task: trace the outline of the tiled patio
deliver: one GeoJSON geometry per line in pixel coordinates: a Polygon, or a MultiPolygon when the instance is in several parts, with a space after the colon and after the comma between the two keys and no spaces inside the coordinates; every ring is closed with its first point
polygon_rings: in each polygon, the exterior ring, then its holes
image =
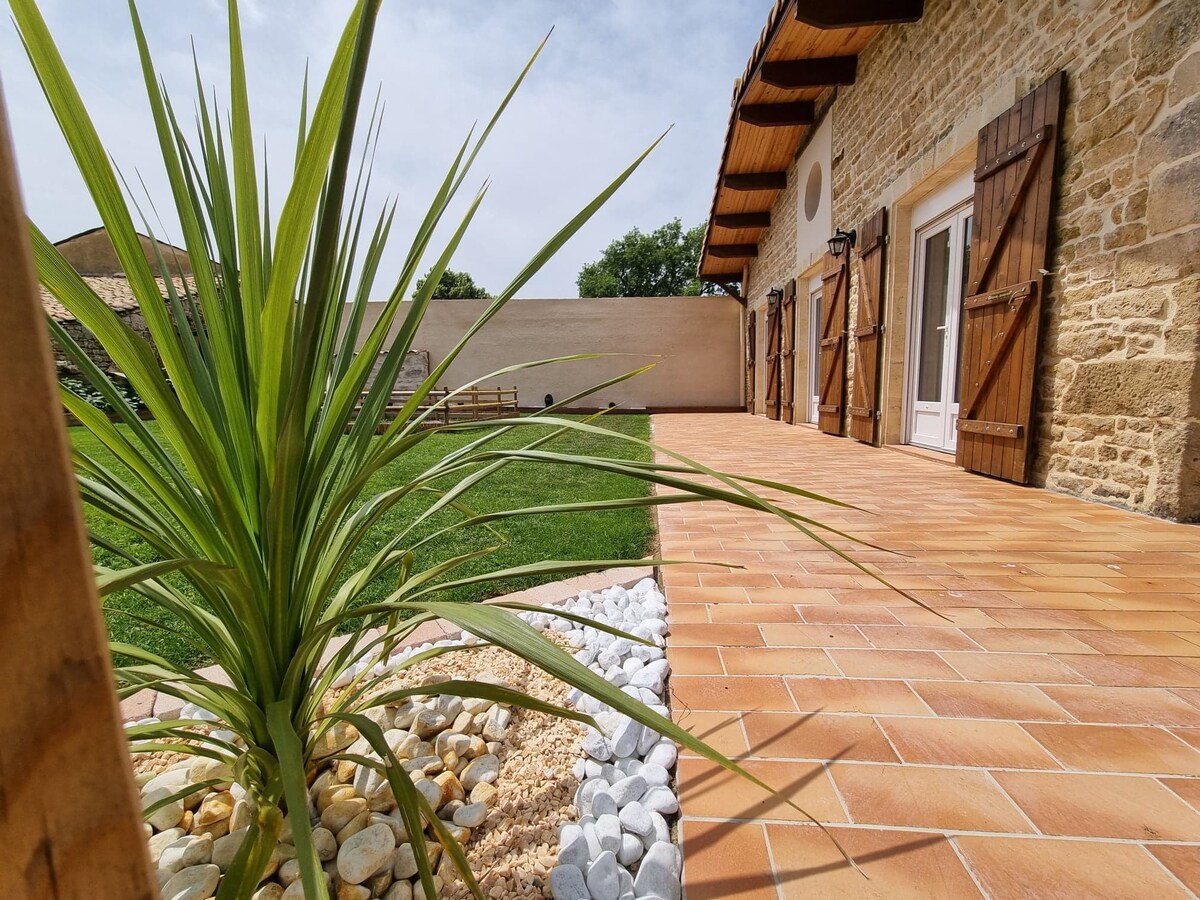
{"type": "Polygon", "coordinates": [[[657,441],[721,469],[783,480],[834,495],[859,511],[792,501],[791,507],[906,555],[857,553],[949,621],[884,588],[781,522],[714,503],[660,508],[661,552],[667,558],[722,560],[743,565],[739,571],[687,565],[664,570],[671,613],[674,714],[828,826],[870,879],[848,868],[831,842],[793,809],[698,758],[680,761],[687,898],[1188,897],[1200,886],[1200,530],[992,480],[936,462],[746,415],[660,415],[653,420],[657,441]]]}

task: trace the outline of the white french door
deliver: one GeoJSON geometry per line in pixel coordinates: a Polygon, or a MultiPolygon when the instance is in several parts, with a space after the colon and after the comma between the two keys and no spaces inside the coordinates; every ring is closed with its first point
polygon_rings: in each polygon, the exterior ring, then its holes
{"type": "Polygon", "coordinates": [[[945,214],[916,232],[915,249],[916,292],[914,296],[913,351],[911,355],[909,439],[911,443],[937,450],[952,452],[956,449],[964,298],[970,251],[971,204],[967,203],[945,214]]]}
{"type": "Polygon", "coordinates": [[[808,375],[809,397],[807,422],[818,423],[820,395],[819,375],[820,367],[820,345],[822,305],[822,289],[818,288],[810,294],[808,364],[808,375]]]}

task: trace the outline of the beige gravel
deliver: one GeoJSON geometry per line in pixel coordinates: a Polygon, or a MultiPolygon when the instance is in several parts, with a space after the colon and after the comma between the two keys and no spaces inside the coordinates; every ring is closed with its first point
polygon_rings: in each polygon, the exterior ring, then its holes
{"type": "MultiPolygon", "coordinates": [[[[558,826],[579,817],[572,801],[578,784],[570,770],[578,756],[584,727],[574,722],[514,707],[505,743],[498,755],[502,765],[497,785],[500,798],[482,827],[476,829],[467,847],[467,857],[485,895],[494,899],[551,897],[547,874],[556,861],[558,826]]],[[[427,678],[471,678],[489,671],[502,677],[515,689],[545,701],[565,706],[568,687],[530,664],[500,648],[486,647],[446,655],[414,666],[393,680],[420,683],[427,678]]],[[[447,883],[440,895],[449,898],[468,898],[471,892],[460,882],[447,883]]]]}
{"type": "MultiPolygon", "coordinates": [[[[514,707],[503,746],[497,754],[502,765],[496,785],[500,799],[488,813],[484,824],[474,830],[465,853],[485,895],[493,899],[551,897],[548,874],[556,861],[558,829],[562,823],[579,819],[572,802],[577,785],[571,769],[578,756],[584,727],[572,721],[514,707]]],[[[489,672],[501,677],[514,689],[565,708],[569,688],[532,665],[498,647],[469,648],[420,663],[380,683],[373,693],[405,685],[454,678],[470,679],[489,672]]],[[[146,779],[189,757],[167,751],[134,756],[134,773],[146,779]]],[[[447,898],[469,898],[470,890],[455,876],[449,877],[439,896],[447,898]]],[[[550,639],[567,646],[557,635],[548,634],[550,639]]],[[[445,864],[439,871],[445,877],[451,873],[445,864]]]]}

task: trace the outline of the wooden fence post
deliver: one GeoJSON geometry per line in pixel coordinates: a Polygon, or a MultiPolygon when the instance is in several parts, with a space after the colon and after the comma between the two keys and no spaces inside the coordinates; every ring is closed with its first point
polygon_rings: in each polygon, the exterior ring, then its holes
{"type": "Polygon", "coordinates": [[[4,692],[4,711],[0,718],[0,897],[13,900],[86,897],[101,900],[152,900],[158,893],[141,824],[140,808],[121,726],[108,649],[69,455],[64,420],[18,186],[5,106],[0,95],[0,325],[0,567],[0,679],[4,692]]]}

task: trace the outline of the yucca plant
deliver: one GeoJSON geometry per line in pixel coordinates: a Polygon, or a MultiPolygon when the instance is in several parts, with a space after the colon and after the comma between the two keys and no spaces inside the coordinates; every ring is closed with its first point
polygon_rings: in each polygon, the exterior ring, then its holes
{"type": "MultiPolygon", "coordinates": [[[[504,518],[718,500],[775,515],[830,547],[821,526],[754,493],[760,486],[822,500],[794,487],[721,473],[658,447],[662,462],[642,462],[554,451],[554,438],[567,432],[614,435],[589,421],[556,415],[579,396],[524,418],[489,423],[439,424],[438,405],[422,408],[433,387],[471,340],[627,179],[650,151],[643,153],[533,255],[392,420],[384,415],[392,385],[437,285],[485,195],[486,185],[474,195],[409,304],[401,303],[472,163],[533,62],[526,66],[478,137],[467,136],[434,195],[375,323],[364,330],[364,312],[392,226],[394,205],[368,220],[369,153],[353,164],[363,82],[380,0],[357,0],[310,113],[306,79],[293,171],[277,216],[268,208],[265,174],[254,154],[237,0],[229,2],[230,113],[225,124],[206,96],[197,66],[196,137],[189,140],[155,71],[136,7],[129,8],[148,99],[183,241],[195,275],[191,282],[158,281],[139,242],[129,202],[34,0],[9,0],[24,45],[149,326],[154,346],[133,332],[94,293],[35,226],[31,233],[43,285],[96,336],[160,425],[152,430],[136,413],[123,393],[52,319],[53,336],[115,412],[120,425],[68,390],[62,402],[122,465],[120,471],[79,450],[75,452],[83,501],[154,548],[155,559],[138,559],[97,534],[93,543],[127,563],[122,569],[97,568],[101,595],[132,589],[161,608],[170,624],[145,620],[146,628],[172,628],[224,669],[229,687],[133,645],[113,645],[122,697],[147,686],[215,712],[237,739],[198,733],[172,721],[129,728],[134,753],[167,749],[228,762],[256,804],[256,819],[220,887],[219,898],[247,898],[260,881],[288,810],[306,810],[306,779],[316,741],[339,721],[357,727],[382,761],[359,760],[387,776],[410,835],[432,829],[472,889],[479,893],[461,850],[401,769],[377,725],[364,714],[397,693],[371,694],[376,681],[366,671],[330,704],[330,684],[357,659],[383,659],[420,624],[440,618],[510,652],[727,768],[754,779],[724,756],[604,681],[504,607],[439,601],[439,593],[464,584],[601,569],[619,560],[548,561],[466,577],[454,573],[487,549],[421,569],[416,554],[428,540],[462,529],[492,528],[504,518]],[[670,493],[474,514],[466,504],[472,488],[514,464],[572,466],[617,473],[667,488],[670,493]],[[467,443],[378,496],[361,496],[372,475],[439,433],[479,429],[467,443]],[[433,500],[360,568],[349,563],[387,510],[417,494],[433,500]],[[383,633],[367,645],[350,640],[326,665],[320,662],[337,630],[356,616],[383,633]],[[413,531],[434,514],[454,515],[452,523],[419,541],[413,531]],[[396,588],[381,602],[361,602],[362,592],[384,580],[396,588]],[[498,436],[530,434],[519,449],[500,449],[498,436]],[[383,351],[386,358],[374,379],[371,365],[383,351]]],[[[327,897],[306,814],[290,819],[306,897],[327,897]]],[[[441,692],[495,700],[584,720],[583,716],[489,684],[457,680],[438,686],[441,692]]],[[[418,853],[419,874],[428,896],[434,896],[431,865],[418,853]]],[[[364,146],[373,145],[379,121],[373,113],[364,146]]]]}

